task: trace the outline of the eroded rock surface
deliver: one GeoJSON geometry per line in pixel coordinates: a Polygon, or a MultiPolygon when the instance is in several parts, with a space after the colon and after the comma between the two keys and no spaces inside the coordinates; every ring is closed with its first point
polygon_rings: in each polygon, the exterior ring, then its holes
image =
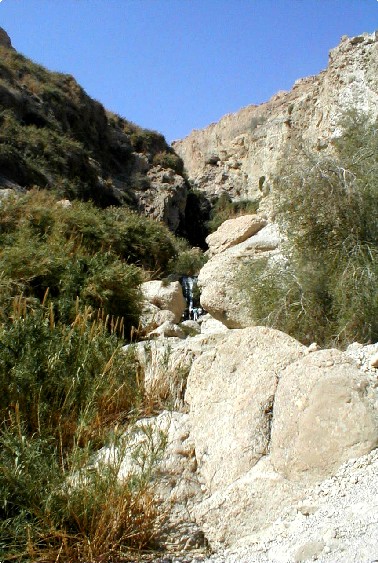
{"type": "Polygon", "coordinates": [[[174,143],[174,148],[184,161],[186,170],[194,186],[210,196],[217,196],[225,191],[235,200],[246,198],[259,200],[269,193],[271,179],[282,164],[282,160],[291,144],[305,142],[314,151],[327,150],[333,137],[339,135],[338,124],[343,111],[352,108],[371,113],[374,118],[378,113],[378,48],[377,33],[350,38],[344,36],[338,46],[330,51],[328,68],[317,75],[298,80],[289,92],[279,92],[267,102],[257,106],[251,105],[233,114],[226,115],[218,122],[202,130],[196,130],[183,140],[174,143]]]}
{"type": "Polygon", "coordinates": [[[179,282],[166,283],[159,280],[152,280],[154,281],[144,282],[141,286],[143,295],[146,301],[157,307],[161,310],[167,310],[174,314],[174,318],[171,320],[175,323],[179,323],[187,305],[183,295],[181,285],[179,282]]]}
{"type": "MultiPolygon", "coordinates": [[[[233,229],[233,224],[239,222],[241,218],[225,221],[228,225],[224,239],[229,240],[229,247],[212,256],[200,271],[198,278],[198,285],[201,290],[201,306],[212,315],[211,316],[224,324],[229,328],[243,328],[256,325],[256,320],[249,304],[248,296],[245,292],[241,280],[244,273],[245,266],[255,261],[264,260],[265,267],[269,267],[270,261],[282,258],[280,251],[280,235],[276,225],[270,223],[242,242],[232,244],[231,232],[237,237],[237,228],[233,229]]],[[[214,252],[220,245],[210,247],[214,252]]],[[[260,225],[264,225],[264,219],[260,218],[260,225]]],[[[214,235],[222,228],[223,224],[214,235]]]]}

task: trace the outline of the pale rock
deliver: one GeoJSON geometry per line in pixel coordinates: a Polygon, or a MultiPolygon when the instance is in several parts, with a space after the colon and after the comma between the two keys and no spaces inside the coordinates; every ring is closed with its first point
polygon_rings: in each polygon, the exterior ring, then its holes
{"type": "Polygon", "coordinates": [[[159,309],[158,306],[146,301],[143,306],[142,312],[140,316],[139,323],[139,329],[145,333],[147,333],[155,329],[167,321],[173,323],[176,319],[176,315],[171,311],[167,309],[159,309]]]}
{"type": "Polygon", "coordinates": [[[212,493],[229,485],[251,469],[261,457],[267,455],[269,448],[271,419],[272,421],[274,398],[280,374],[284,367],[305,354],[306,348],[285,333],[264,327],[254,327],[220,334],[220,339],[214,348],[202,353],[193,363],[190,371],[185,398],[190,407],[191,434],[195,443],[199,472],[208,492],[212,493]]]}
{"type": "Polygon", "coordinates": [[[152,331],[147,334],[148,338],[174,337],[179,338],[185,338],[186,335],[180,326],[170,321],[166,321],[152,331]]]}
{"type": "Polygon", "coordinates": [[[129,479],[132,475],[149,474],[154,496],[154,502],[160,514],[156,535],[158,540],[163,543],[168,543],[170,548],[200,547],[204,541],[203,533],[190,515],[192,506],[202,500],[202,493],[196,474],[196,463],[194,445],[190,437],[190,428],[187,415],[183,413],[164,411],[157,416],[140,420],[123,436],[123,446],[102,448],[96,457],[95,465],[111,463],[119,465],[118,479],[123,480],[129,479]]]}
{"type": "Polygon", "coordinates": [[[168,338],[158,338],[154,340],[141,341],[135,344],[123,346],[124,353],[133,352],[139,365],[139,373],[143,381],[145,394],[148,402],[152,405],[162,406],[166,405],[177,410],[186,410],[184,403],[184,395],[187,383],[187,378],[193,361],[203,353],[213,349],[222,338],[223,334],[205,335],[200,334],[193,337],[184,339],[172,337],[168,338]]]}
{"type": "Polygon", "coordinates": [[[223,323],[215,319],[209,314],[205,314],[202,318],[201,323],[201,334],[213,334],[225,332],[229,330],[223,323]]]}
{"type": "Polygon", "coordinates": [[[62,200],[57,201],[56,206],[60,207],[64,209],[68,209],[68,208],[72,207],[72,203],[70,200],[66,199],[62,199],[62,200]]]}
{"type": "Polygon", "coordinates": [[[345,354],[336,350],[321,350],[301,358],[283,370],[275,396],[270,449],[271,460],[276,470],[291,480],[314,482],[331,474],[344,462],[348,459],[366,454],[378,445],[378,414],[368,397],[369,380],[359,371],[345,354]]]}
{"type": "Polygon", "coordinates": [[[244,274],[245,268],[256,260],[267,259],[267,267],[279,260],[284,261],[279,248],[281,238],[276,224],[268,224],[257,233],[246,240],[214,256],[204,265],[199,274],[197,283],[201,291],[201,306],[214,318],[224,324],[229,328],[242,328],[256,325],[256,320],[249,304],[248,297],[240,281],[244,274]]]}
{"type": "Polygon", "coordinates": [[[181,322],[180,326],[186,335],[187,334],[193,337],[196,333],[197,334],[201,333],[201,326],[199,322],[190,319],[184,320],[186,321],[181,322]]]}
{"type": "Polygon", "coordinates": [[[257,464],[239,478],[227,486],[218,490],[193,507],[191,512],[198,524],[203,530],[213,549],[217,549],[232,545],[266,528],[278,518],[284,508],[289,506],[304,495],[305,490],[300,483],[291,482],[275,471],[270,462],[269,457],[262,457],[257,464]]]}
{"type": "Polygon", "coordinates": [[[254,235],[265,226],[267,223],[266,219],[258,215],[244,215],[227,220],[221,224],[217,230],[206,237],[206,241],[209,247],[208,254],[210,256],[222,252],[228,248],[243,242],[254,235]]]}
{"type": "Polygon", "coordinates": [[[378,35],[373,33],[359,36],[357,41],[347,38],[330,52],[328,67],[317,75],[298,80],[289,92],[279,92],[268,101],[259,105],[250,105],[233,114],[225,115],[218,123],[214,123],[202,130],[195,130],[186,138],[173,144],[175,150],[183,160],[189,179],[195,187],[213,198],[225,192],[234,200],[249,199],[260,201],[260,211],[272,212],[270,198],[272,178],[277,174],[286,156],[292,149],[293,144],[303,144],[316,155],[320,151],[332,151],[332,138],[339,135],[338,123],[343,113],[349,108],[371,113],[373,119],[378,115],[378,35]]]}
{"type": "Polygon", "coordinates": [[[174,315],[174,322],[179,323],[186,307],[186,302],[183,295],[181,285],[178,281],[168,283],[158,280],[141,283],[141,288],[143,295],[146,300],[159,308],[159,309],[171,311],[174,315]]]}

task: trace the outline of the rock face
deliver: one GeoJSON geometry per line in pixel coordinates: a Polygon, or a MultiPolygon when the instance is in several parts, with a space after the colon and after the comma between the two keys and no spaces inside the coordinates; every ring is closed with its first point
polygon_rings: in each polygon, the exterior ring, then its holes
{"type": "Polygon", "coordinates": [[[252,468],[260,458],[268,454],[270,438],[270,430],[275,395],[281,370],[305,353],[306,347],[284,334],[265,327],[256,327],[252,329],[230,331],[213,350],[201,355],[193,365],[190,374],[185,398],[190,407],[191,432],[196,446],[196,454],[200,473],[208,491],[212,493],[229,485],[252,468]],[[277,353],[272,354],[271,343],[274,338],[277,353]]]}
{"type": "Polygon", "coordinates": [[[371,452],[378,444],[378,414],[374,401],[376,394],[375,381],[364,375],[344,353],[334,350],[312,352],[287,335],[263,326],[227,332],[213,349],[204,353],[193,363],[188,380],[186,398],[190,407],[189,414],[191,433],[195,448],[200,482],[204,484],[204,500],[193,508],[193,515],[212,545],[231,544],[243,537],[262,530],[275,520],[284,508],[302,498],[309,487],[333,474],[344,461],[371,452]]]}
{"type": "Polygon", "coordinates": [[[318,75],[298,80],[290,92],[279,92],[267,102],[258,106],[249,106],[234,114],[226,115],[218,122],[202,130],[193,131],[186,139],[174,143],[174,149],[183,159],[187,173],[194,186],[210,196],[226,192],[235,200],[246,198],[258,200],[269,192],[269,181],[282,163],[282,159],[291,143],[305,141],[313,151],[326,149],[332,137],[339,134],[337,127],[342,112],[351,107],[371,112],[374,117],[378,114],[378,33],[351,38],[343,37],[339,46],[330,51],[328,68],[318,75]]]}
{"type": "Polygon", "coordinates": [[[205,239],[209,247],[208,255],[210,256],[220,253],[229,248],[243,242],[255,234],[268,223],[265,219],[258,215],[243,215],[233,219],[226,220],[216,231],[212,233],[205,239]]]}
{"type": "Polygon", "coordinates": [[[318,481],[334,472],[347,459],[361,456],[378,446],[378,420],[367,399],[366,389],[368,380],[361,377],[350,359],[337,350],[323,350],[311,354],[295,362],[285,370],[275,397],[275,413],[272,428],[271,456],[274,468],[288,478],[294,480],[307,479],[311,481],[318,481]]]}
{"type": "Polygon", "coordinates": [[[0,45],[7,48],[12,48],[11,40],[9,36],[6,31],[2,28],[0,28],[0,45]]]}
{"type": "MultiPolygon", "coordinates": [[[[284,333],[264,327],[250,327],[179,339],[173,338],[141,342],[134,346],[152,412],[169,407],[174,409],[138,422],[126,437],[127,451],[121,467],[122,478],[141,470],[136,465],[141,446],[146,448],[144,460],[152,448],[154,463],[151,474],[157,504],[162,509],[163,517],[158,536],[161,541],[182,549],[203,544],[204,535],[213,549],[258,544],[263,552],[265,537],[272,557],[260,561],[300,561],[323,552],[325,547],[339,550],[342,556],[343,542],[317,531],[316,540],[298,538],[290,523],[294,518],[299,527],[308,515],[316,513],[320,499],[310,500],[314,485],[328,494],[329,487],[324,480],[334,476],[342,464],[353,458],[368,454],[378,445],[378,418],[377,373],[374,368],[358,369],[356,361],[366,356],[368,363],[375,350],[374,345],[360,348],[357,344],[348,354],[335,350],[320,350],[315,346],[306,347],[284,333]],[[280,543],[285,542],[287,527],[295,537],[288,548],[291,557],[278,556],[280,543]],[[282,514],[292,514],[288,523],[282,524],[282,514]],[[166,448],[158,446],[163,438],[166,448]],[[282,537],[276,535],[283,530],[282,537]]],[[[354,507],[343,507],[353,522],[354,507]]],[[[254,557],[247,557],[230,561],[254,561],[254,557]]]]}
{"type": "Polygon", "coordinates": [[[150,185],[142,190],[136,190],[139,211],[150,217],[163,222],[174,232],[178,229],[185,214],[186,203],[187,199],[187,184],[183,177],[177,174],[171,169],[165,169],[160,166],[154,166],[147,173],[147,177],[150,185]]]}
{"type": "Polygon", "coordinates": [[[174,314],[173,321],[175,323],[179,323],[187,305],[183,295],[181,286],[179,282],[172,282],[167,284],[159,280],[155,280],[143,283],[141,287],[143,295],[146,301],[156,306],[161,310],[167,310],[174,314]]]}
{"type": "Polygon", "coordinates": [[[19,72],[21,55],[11,47],[9,36],[0,27],[0,44],[2,67],[0,71],[0,107],[7,111],[7,120],[2,125],[2,134],[0,140],[0,188],[24,191],[32,186],[53,190],[59,184],[67,197],[89,199],[102,206],[128,204],[134,209],[168,225],[172,231],[180,230],[185,221],[188,184],[182,173],[182,161],[167,143],[161,134],[144,129],[108,111],[98,102],[89,97],[72,76],[50,72],[22,56],[22,72],[19,72]],[[33,126],[46,132],[44,142],[36,143],[34,130],[33,126]],[[8,139],[12,136],[12,151],[8,146],[8,139]]]}
{"type": "Polygon", "coordinates": [[[201,306],[216,319],[224,324],[229,328],[242,328],[256,324],[254,315],[248,303],[248,297],[241,288],[240,280],[243,275],[245,265],[262,260],[269,266],[269,261],[280,259],[281,255],[279,250],[280,236],[277,228],[273,223],[261,228],[266,222],[264,218],[257,216],[251,217],[260,217],[252,222],[255,226],[260,225],[261,230],[238,244],[233,244],[233,241],[238,240],[238,232],[242,217],[227,221],[227,230],[222,226],[207,239],[211,242],[210,254],[216,250],[224,248],[226,240],[229,247],[217,254],[214,254],[201,270],[198,279],[198,285],[201,290],[201,306]],[[237,227],[232,227],[235,222],[237,227]]]}

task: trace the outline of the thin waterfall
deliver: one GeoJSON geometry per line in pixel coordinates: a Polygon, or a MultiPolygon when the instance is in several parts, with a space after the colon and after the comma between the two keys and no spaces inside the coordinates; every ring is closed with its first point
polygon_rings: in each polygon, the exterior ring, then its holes
{"type": "Polygon", "coordinates": [[[196,292],[197,282],[197,276],[182,276],[180,280],[182,287],[184,297],[187,303],[187,307],[183,317],[186,319],[197,320],[202,313],[203,312],[200,306],[199,297],[196,292]]]}

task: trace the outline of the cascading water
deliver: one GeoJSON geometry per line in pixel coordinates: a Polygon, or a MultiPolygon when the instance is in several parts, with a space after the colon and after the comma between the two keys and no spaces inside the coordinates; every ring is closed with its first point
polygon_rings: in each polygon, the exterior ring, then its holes
{"type": "Polygon", "coordinates": [[[197,285],[197,276],[181,276],[180,282],[182,286],[183,292],[184,297],[187,303],[187,307],[184,315],[185,319],[197,320],[199,316],[204,312],[200,307],[199,296],[196,291],[197,285]]]}

